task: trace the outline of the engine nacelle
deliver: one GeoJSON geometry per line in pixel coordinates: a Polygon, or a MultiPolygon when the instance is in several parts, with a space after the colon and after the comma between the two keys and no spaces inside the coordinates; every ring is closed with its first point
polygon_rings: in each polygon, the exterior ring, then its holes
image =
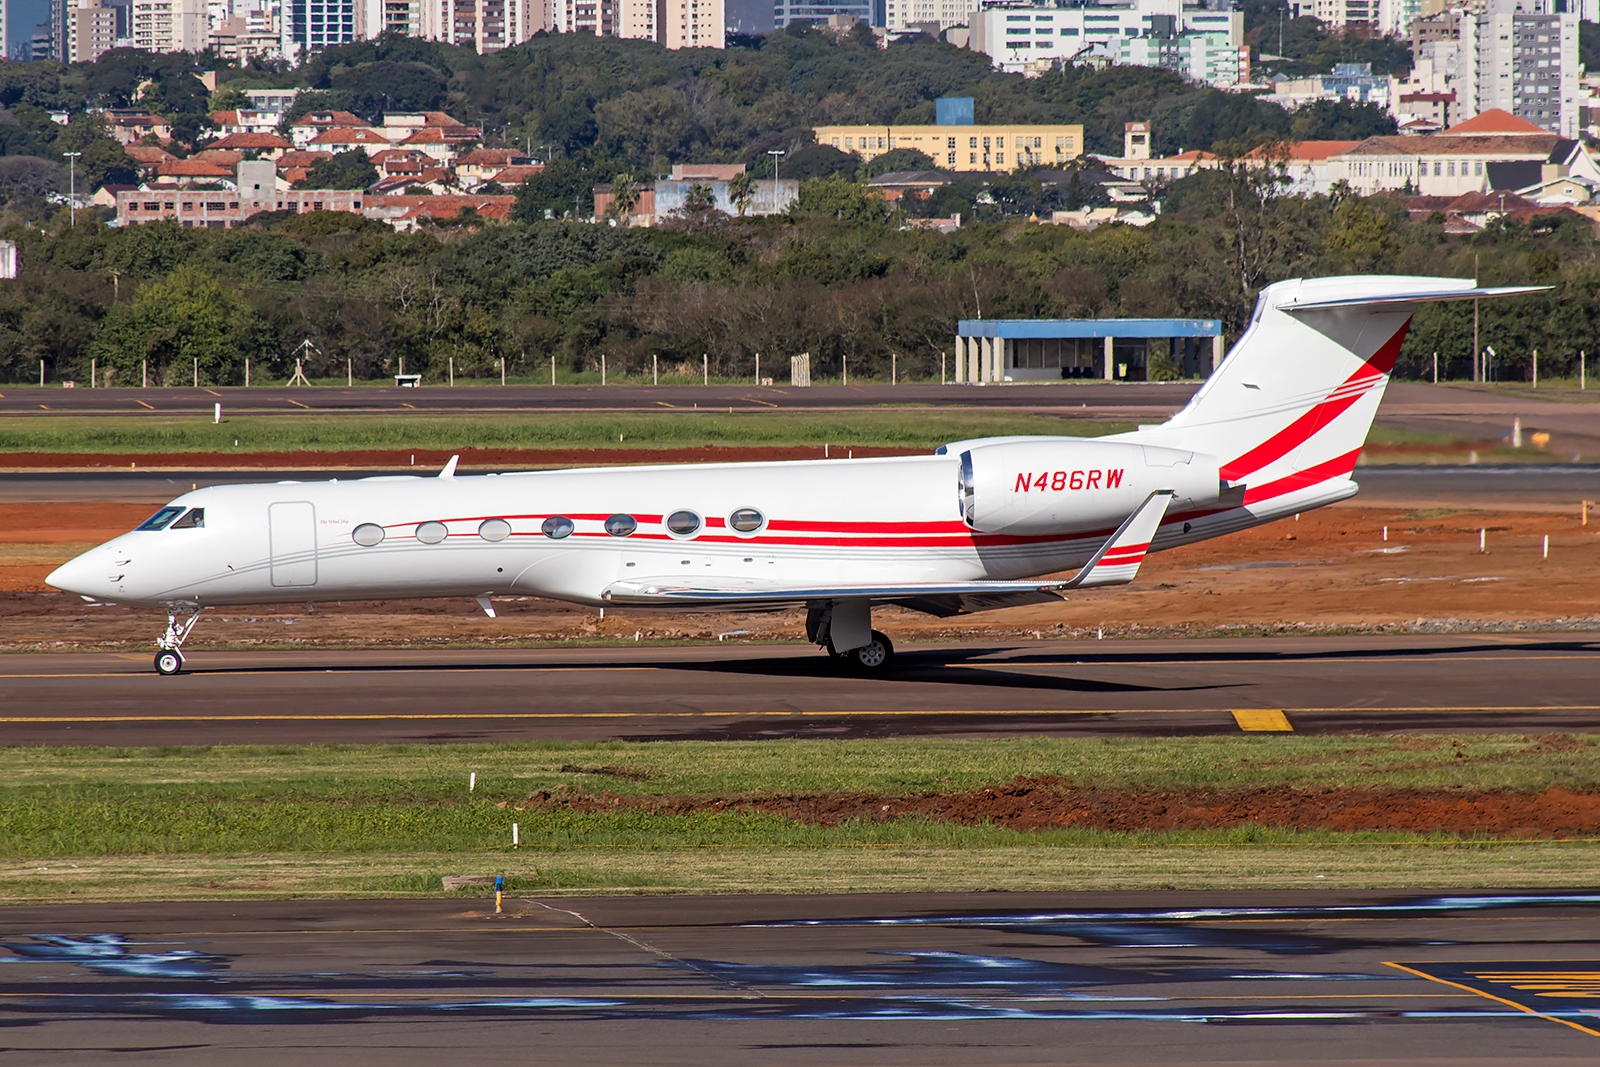
{"type": "Polygon", "coordinates": [[[1041,438],[971,445],[960,452],[960,495],[962,515],[968,526],[977,532],[1029,534],[1115,528],[1153,492],[1167,490],[1176,494],[1168,513],[1215,503],[1219,497],[1219,461],[1213,456],[1163,447],[1081,438],[1041,438]]]}

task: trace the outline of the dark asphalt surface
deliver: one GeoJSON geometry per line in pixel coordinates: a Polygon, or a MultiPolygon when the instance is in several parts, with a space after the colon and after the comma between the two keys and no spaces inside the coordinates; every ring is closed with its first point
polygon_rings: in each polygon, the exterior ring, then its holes
{"type": "Polygon", "coordinates": [[[10,745],[73,744],[138,745],[254,743],[553,740],[996,735],[1193,735],[1237,732],[1250,711],[1282,711],[1291,729],[1305,733],[1449,731],[1539,732],[1600,729],[1600,635],[1560,634],[1070,642],[905,646],[889,677],[843,675],[820,653],[804,645],[457,651],[193,652],[185,676],[159,677],[146,654],[19,654],[0,657],[0,738],[10,745]]]}
{"type": "Polygon", "coordinates": [[[215,403],[222,402],[225,414],[388,413],[490,413],[580,410],[662,410],[668,408],[800,409],[948,405],[968,407],[1035,410],[1166,406],[1176,411],[1198,389],[1200,382],[1112,384],[1067,382],[970,386],[904,385],[769,387],[746,384],[722,385],[493,386],[401,388],[385,387],[243,388],[239,387],[120,389],[0,388],[0,415],[112,413],[134,415],[212,414],[215,403]]]}
{"type": "Polygon", "coordinates": [[[454,1063],[789,1065],[1401,1063],[1493,1065],[1594,1062],[1600,1054],[1600,895],[1551,893],[1522,896],[1278,892],[1274,893],[1006,894],[805,897],[512,899],[499,917],[488,900],[203,903],[0,908],[0,1041],[7,1063],[316,1064],[395,1065],[454,1063]]]}

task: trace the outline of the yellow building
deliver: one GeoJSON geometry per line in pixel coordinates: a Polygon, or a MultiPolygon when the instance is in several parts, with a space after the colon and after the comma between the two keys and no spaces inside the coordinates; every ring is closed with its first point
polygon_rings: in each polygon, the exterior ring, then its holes
{"type": "Polygon", "coordinates": [[[931,157],[940,168],[956,171],[1007,171],[1026,166],[1062,164],[1079,156],[1083,149],[1083,127],[1079,125],[920,125],[916,126],[820,126],[815,129],[817,142],[869,160],[894,148],[918,149],[931,157]]]}

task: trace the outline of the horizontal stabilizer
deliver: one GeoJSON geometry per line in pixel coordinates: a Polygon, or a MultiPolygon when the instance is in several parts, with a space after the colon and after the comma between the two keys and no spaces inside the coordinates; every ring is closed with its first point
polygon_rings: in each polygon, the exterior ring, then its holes
{"type": "Polygon", "coordinates": [[[1133,581],[1174,496],[1171,491],[1158,491],[1151,494],[1074,577],[1064,585],[1066,589],[1125,584],[1133,581]]]}
{"type": "Polygon", "coordinates": [[[1377,296],[1344,297],[1323,299],[1289,300],[1277,305],[1279,310],[1290,312],[1364,306],[1399,305],[1520,295],[1548,291],[1551,287],[1546,286],[1497,287],[1403,291],[1377,296]]]}

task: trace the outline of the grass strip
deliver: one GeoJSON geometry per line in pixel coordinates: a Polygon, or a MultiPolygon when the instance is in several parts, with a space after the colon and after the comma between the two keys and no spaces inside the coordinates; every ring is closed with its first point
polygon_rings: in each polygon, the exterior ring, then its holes
{"type": "Polygon", "coordinates": [[[538,789],[568,788],[630,796],[851,792],[936,794],[981,788],[1022,775],[1061,775],[1084,787],[1152,790],[1245,787],[1487,789],[1534,792],[1557,786],[1579,791],[1600,790],[1600,735],[1533,737],[1516,734],[1378,736],[1234,735],[1181,738],[1001,738],[792,739],[730,742],[713,741],[388,745],[340,745],[0,748],[0,816],[35,794],[55,803],[206,800],[368,803],[517,803],[538,789]],[[468,776],[476,771],[477,789],[468,795],[468,776]]]}
{"type": "Polygon", "coordinates": [[[328,451],[475,448],[685,448],[707,446],[892,446],[926,448],[965,438],[1022,434],[1056,434],[1096,436],[1133,429],[1132,424],[1040,415],[941,410],[935,418],[923,411],[869,410],[835,412],[735,411],[672,411],[633,413],[432,416],[398,412],[340,415],[229,416],[220,426],[205,416],[0,417],[0,452],[85,453],[135,453],[328,451]]]}
{"type": "MultiPolygon", "coordinates": [[[[1492,887],[1558,888],[1592,885],[1600,845],[1588,842],[1503,842],[1499,843],[1363,844],[1065,848],[1021,845],[1008,848],[792,848],[620,850],[551,853],[532,851],[333,853],[258,853],[108,858],[52,857],[0,864],[0,904],[142,900],[442,896],[441,875],[505,875],[512,895],[554,895],[783,892],[788,893],[1151,890],[1168,889],[1466,889],[1492,887]]],[[[484,887],[449,894],[475,898],[490,895],[484,887]]]]}
{"type": "Polygon", "coordinates": [[[525,842],[545,850],[670,851],[686,848],[1113,848],[1216,845],[1373,843],[1430,840],[1409,834],[1310,832],[1259,829],[1125,833],[1072,828],[1030,832],[917,818],[818,826],[771,813],[727,809],[676,813],[631,808],[597,811],[523,806],[534,790],[569,790],[593,796],[927,795],[972,791],[1022,775],[1060,775],[1081,787],[1138,790],[1325,788],[1542,791],[1557,786],[1579,792],[1600,788],[1600,747],[1587,738],[1470,735],[1463,737],[1232,737],[1172,739],[1024,738],[1001,740],[929,739],[414,746],[256,746],[142,749],[8,749],[0,759],[0,859],[272,853],[482,852],[509,843],[511,822],[518,821],[525,842]]]}

